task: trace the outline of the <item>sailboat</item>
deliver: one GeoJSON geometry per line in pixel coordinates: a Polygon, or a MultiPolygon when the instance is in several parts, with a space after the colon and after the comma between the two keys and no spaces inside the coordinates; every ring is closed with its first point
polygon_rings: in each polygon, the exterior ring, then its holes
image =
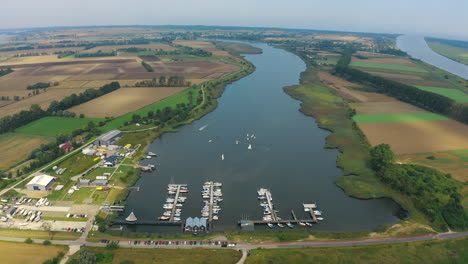
{"type": "Polygon", "coordinates": [[[238,142],[240,141],[236,140],[236,145],[240,143],[238,142]]]}
{"type": "Polygon", "coordinates": [[[222,160],[224,160],[224,154],[222,154],[221,157],[222,160]]]}
{"type": "Polygon", "coordinates": [[[249,143],[248,150],[252,150],[252,145],[250,144],[249,143]]]}

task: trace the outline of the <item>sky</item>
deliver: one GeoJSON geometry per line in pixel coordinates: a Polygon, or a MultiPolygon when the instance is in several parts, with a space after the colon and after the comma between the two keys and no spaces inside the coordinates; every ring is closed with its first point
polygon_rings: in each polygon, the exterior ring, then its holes
{"type": "Polygon", "coordinates": [[[5,0],[1,0],[0,29],[14,28],[59,26],[116,25],[203,25],[275,27],[369,32],[390,33],[410,33],[468,40],[468,0],[325,0],[163,0],[5,0]]]}

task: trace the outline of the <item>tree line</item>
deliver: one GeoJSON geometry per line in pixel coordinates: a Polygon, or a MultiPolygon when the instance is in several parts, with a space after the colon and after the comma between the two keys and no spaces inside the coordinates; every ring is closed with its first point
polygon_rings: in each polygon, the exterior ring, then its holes
{"type": "Polygon", "coordinates": [[[110,52],[103,52],[100,50],[95,53],[75,53],[75,58],[80,58],[97,57],[104,57],[115,56],[118,54],[114,51],[110,52]]]}
{"type": "Polygon", "coordinates": [[[161,76],[158,78],[154,78],[150,80],[144,80],[136,83],[135,86],[138,87],[174,87],[189,86],[192,84],[191,83],[187,81],[186,83],[185,78],[186,77],[180,76],[171,76],[168,78],[165,76],[161,76]]]}
{"type": "Polygon", "coordinates": [[[95,98],[119,89],[120,85],[117,81],[103,86],[98,89],[88,89],[78,95],[73,94],[62,99],[60,102],[55,100],[51,102],[49,107],[46,112],[36,104],[32,105],[29,110],[23,110],[10,116],[6,116],[0,119],[0,134],[13,131],[22,126],[46,116],[55,115],[61,112],[63,116],[63,111],[74,106],[91,100],[95,98]]]}
{"type": "Polygon", "coordinates": [[[410,164],[394,164],[394,155],[389,145],[385,144],[379,144],[370,150],[371,157],[370,162],[372,167],[383,182],[387,183],[394,189],[399,191],[409,196],[417,208],[423,212],[433,222],[441,229],[446,229],[447,226],[452,229],[461,230],[468,228],[468,218],[461,203],[461,197],[458,191],[460,183],[452,179],[450,174],[445,175],[434,169],[418,165],[410,164]]]}
{"type": "Polygon", "coordinates": [[[161,50],[151,50],[152,55],[192,55],[202,57],[211,57],[213,54],[210,52],[206,51],[202,49],[195,48],[179,45],[172,45],[177,48],[179,48],[178,49],[170,51],[161,50]]]}
{"type": "Polygon", "coordinates": [[[141,62],[143,63],[141,63],[143,67],[148,71],[146,72],[154,72],[154,70],[151,65],[143,61],[141,62]]]}
{"type": "Polygon", "coordinates": [[[37,84],[27,86],[28,91],[29,90],[42,89],[48,88],[52,85],[51,84],[47,82],[48,83],[42,82],[38,82],[40,83],[35,83],[37,84]]]}
{"type": "Polygon", "coordinates": [[[8,74],[13,72],[13,71],[9,66],[8,68],[2,69],[0,69],[0,77],[8,74]]]}
{"type": "Polygon", "coordinates": [[[380,93],[383,93],[398,99],[429,111],[439,113],[450,117],[464,123],[468,123],[468,105],[458,103],[447,97],[427,91],[421,90],[416,87],[391,80],[378,76],[370,74],[361,70],[349,67],[349,65],[353,51],[349,50],[344,52],[337,64],[332,73],[350,81],[372,86],[380,93]]]}

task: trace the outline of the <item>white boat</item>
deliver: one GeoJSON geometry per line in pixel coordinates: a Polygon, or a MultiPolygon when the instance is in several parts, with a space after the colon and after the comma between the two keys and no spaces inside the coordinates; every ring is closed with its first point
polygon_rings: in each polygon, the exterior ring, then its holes
{"type": "Polygon", "coordinates": [[[182,207],[184,205],[179,203],[178,203],[174,206],[178,207],[182,207]]]}
{"type": "Polygon", "coordinates": [[[219,187],[223,186],[222,185],[222,183],[216,182],[212,185],[219,187]]]}
{"type": "Polygon", "coordinates": [[[252,150],[252,145],[250,144],[249,143],[248,150],[252,150]]]}
{"type": "Polygon", "coordinates": [[[218,220],[220,218],[216,215],[214,215],[213,218],[213,220],[218,220]]]}
{"type": "Polygon", "coordinates": [[[314,226],[310,223],[308,222],[307,222],[305,224],[310,227],[314,226]]]}
{"type": "Polygon", "coordinates": [[[221,157],[222,160],[224,160],[224,154],[222,154],[221,157]]]}
{"type": "Polygon", "coordinates": [[[150,155],[146,156],[146,159],[151,159],[152,157],[153,156],[148,156],[150,155]]]}
{"type": "Polygon", "coordinates": [[[306,224],[302,222],[297,223],[301,226],[306,226],[306,224]]]}
{"type": "Polygon", "coordinates": [[[169,220],[169,217],[165,216],[161,216],[157,219],[162,220],[169,220]]]}
{"type": "Polygon", "coordinates": [[[274,228],[274,224],[268,223],[267,222],[267,226],[270,228],[274,228]]]}
{"type": "Polygon", "coordinates": [[[166,211],[166,212],[163,213],[163,216],[171,216],[171,212],[166,211]]]}
{"type": "Polygon", "coordinates": [[[176,194],[176,192],[174,191],[168,191],[168,194],[172,195],[170,194],[176,194]]]}
{"type": "Polygon", "coordinates": [[[288,222],[288,223],[285,224],[290,228],[293,228],[295,226],[293,224],[288,222]]]}
{"type": "Polygon", "coordinates": [[[239,143],[239,141],[238,140],[235,141],[236,143],[237,146],[239,143]]]}
{"type": "Polygon", "coordinates": [[[317,210],[313,211],[314,214],[318,216],[319,216],[323,213],[321,211],[317,210]]]}
{"type": "Polygon", "coordinates": [[[166,201],[166,203],[172,203],[176,200],[173,198],[167,198],[166,201]]]}
{"type": "Polygon", "coordinates": [[[209,213],[205,212],[201,214],[202,217],[206,217],[209,216],[209,213]]]}
{"type": "Polygon", "coordinates": [[[321,217],[317,217],[317,220],[321,220],[320,221],[325,219],[321,217]]]}
{"type": "Polygon", "coordinates": [[[213,141],[211,139],[207,142],[211,143],[213,141]]]}
{"type": "Polygon", "coordinates": [[[280,223],[276,224],[279,226],[277,227],[283,228],[284,226],[284,225],[280,223]]]}

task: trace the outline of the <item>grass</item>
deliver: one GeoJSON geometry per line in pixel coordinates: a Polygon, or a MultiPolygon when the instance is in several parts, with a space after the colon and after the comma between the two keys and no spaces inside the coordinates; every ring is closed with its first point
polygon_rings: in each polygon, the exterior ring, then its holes
{"type": "Polygon", "coordinates": [[[46,246],[37,244],[29,244],[14,242],[0,242],[0,250],[1,262],[10,264],[31,263],[42,263],[47,260],[51,259],[57,256],[59,252],[65,253],[69,250],[67,246],[50,245],[46,246]]]}
{"type": "MultiPolygon", "coordinates": [[[[154,264],[159,263],[169,264],[176,263],[236,263],[241,257],[241,253],[235,250],[223,249],[204,249],[200,248],[188,249],[125,249],[121,248],[121,249],[111,251],[114,255],[113,260],[109,263],[114,264],[118,264],[124,261],[132,261],[132,263],[150,263],[154,264]]],[[[108,250],[101,248],[91,248],[96,253],[105,252],[108,250]]],[[[71,258],[73,259],[78,258],[78,252],[71,258]]]]}
{"type": "Polygon", "coordinates": [[[23,238],[41,239],[58,240],[75,240],[79,238],[81,234],[82,233],[70,232],[53,232],[52,235],[53,235],[52,239],[50,239],[50,235],[47,231],[37,230],[30,230],[8,229],[4,229],[0,228],[0,236],[16,237],[23,238]]]}
{"type": "Polygon", "coordinates": [[[41,144],[45,144],[51,142],[54,138],[35,135],[24,134],[20,133],[8,133],[0,135],[0,153],[2,154],[2,158],[0,160],[0,170],[5,170],[16,165],[22,161],[26,160],[32,149],[38,148],[41,144]]]}
{"type": "Polygon", "coordinates": [[[236,43],[219,41],[215,41],[214,43],[218,49],[229,51],[228,52],[236,55],[245,54],[257,54],[262,53],[262,49],[255,47],[252,46],[248,44],[240,43],[236,43]]]}
{"type": "Polygon", "coordinates": [[[356,61],[352,61],[350,65],[353,66],[357,67],[372,68],[377,68],[391,70],[405,71],[418,72],[423,72],[423,73],[427,72],[426,70],[419,68],[412,67],[408,66],[393,64],[376,63],[368,62],[356,61]]]}
{"type": "Polygon", "coordinates": [[[448,45],[446,44],[441,44],[443,43],[429,41],[428,43],[429,47],[437,53],[448,58],[464,64],[468,65],[468,49],[465,49],[448,45]]]}
{"type": "Polygon", "coordinates": [[[431,113],[412,113],[410,114],[390,114],[368,115],[355,115],[353,118],[355,122],[360,123],[365,123],[386,122],[402,122],[425,121],[431,121],[446,120],[450,120],[443,116],[437,114],[431,113]]]}
{"type": "Polygon", "coordinates": [[[455,239],[436,241],[417,242],[381,245],[344,247],[316,248],[278,249],[259,249],[251,250],[251,256],[248,257],[246,263],[250,264],[271,263],[346,263],[352,264],[354,263],[365,264],[376,263],[380,264],[393,263],[406,263],[410,264],[417,263],[465,263],[468,258],[468,238],[462,238],[460,239],[455,239]]]}
{"type": "MultiPolygon", "coordinates": [[[[67,178],[78,175],[84,172],[92,166],[102,160],[93,161],[97,156],[85,155],[79,152],[78,152],[77,153],[68,158],[59,164],[58,163],[58,168],[66,168],[67,170],[61,175],[56,176],[63,178],[67,178]]],[[[55,171],[49,168],[48,173],[52,175],[56,175],[55,171]]]]}
{"type": "Polygon", "coordinates": [[[20,132],[20,133],[36,135],[54,137],[61,134],[71,134],[71,132],[77,129],[85,127],[90,121],[97,123],[106,119],[94,118],[77,118],[55,117],[45,117],[40,119],[23,126],[17,129],[16,132],[20,132]]]}
{"type": "Polygon", "coordinates": [[[439,87],[433,87],[427,86],[413,85],[416,87],[422,90],[438,94],[449,98],[455,100],[453,101],[464,103],[468,103],[468,94],[456,89],[443,88],[439,87]]]}

